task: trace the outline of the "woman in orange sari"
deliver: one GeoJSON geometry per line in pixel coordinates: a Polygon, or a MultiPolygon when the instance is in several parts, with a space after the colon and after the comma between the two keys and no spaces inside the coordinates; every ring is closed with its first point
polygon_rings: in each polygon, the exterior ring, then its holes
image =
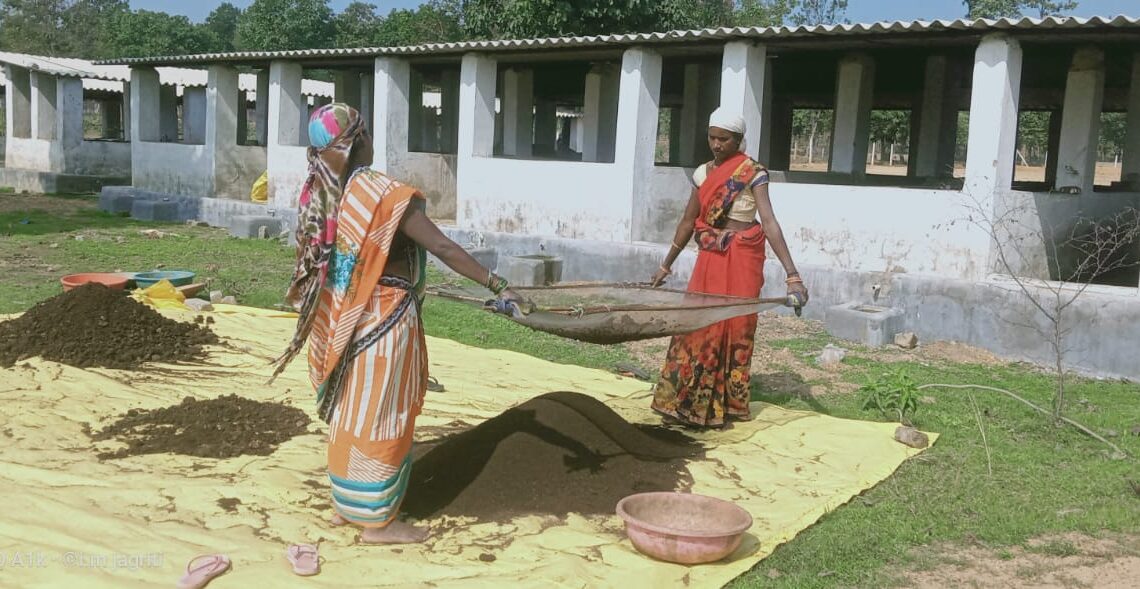
{"type": "MultiPolygon", "coordinates": [[[[709,120],[708,141],[714,160],[697,168],[693,176],[694,187],[684,214],[677,227],[672,247],[651,282],[657,287],[671,274],[671,267],[686,242],[694,238],[700,251],[688,287],[688,291],[758,298],[764,281],[765,243],[769,243],[786,271],[788,296],[798,296],[806,304],[809,295],[793,261],[769,199],[767,170],[743,152],[744,118],[717,108],[709,120]]],[[[667,420],[697,427],[724,427],[732,420],[750,420],[750,370],[757,320],[756,314],[724,321],[698,331],[673,338],[651,406],[667,420]]]]}
{"type": "Polygon", "coordinates": [[[428,382],[427,353],[421,316],[426,249],[460,274],[481,283],[504,300],[517,300],[505,283],[440,232],[426,214],[422,193],[369,168],[374,158],[371,141],[360,113],[345,104],[332,104],[315,111],[310,123],[309,175],[299,200],[298,255],[294,276],[286,298],[299,312],[298,327],[287,350],[277,362],[276,377],[308,342],[309,377],[317,393],[318,413],[329,426],[328,466],[335,525],[354,524],[363,528],[362,541],[370,543],[412,543],[426,539],[426,531],[396,518],[409,481],[414,426],[421,409],[428,382]]]}

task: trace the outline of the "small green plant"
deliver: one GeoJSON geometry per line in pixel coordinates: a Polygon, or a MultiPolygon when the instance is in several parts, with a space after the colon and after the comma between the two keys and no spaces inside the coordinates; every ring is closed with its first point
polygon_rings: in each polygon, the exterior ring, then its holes
{"type": "Polygon", "coordinates": [[[909,426],[918,406],[918,386],[904,370],[893,370],[881,374],[878,378],[871,380],[859,390],[867,395],[862,407],[863,410],[878,409],[883,415],[897,415],[899,422],[909,426]]]}

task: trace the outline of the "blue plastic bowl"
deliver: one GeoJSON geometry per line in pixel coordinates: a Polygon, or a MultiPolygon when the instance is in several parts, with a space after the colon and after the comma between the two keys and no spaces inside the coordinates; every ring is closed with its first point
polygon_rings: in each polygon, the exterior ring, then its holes
{"type": "Polygon", "coordinates": [[[152,286],[162,280],[169,280],[175,287],[191,284],[196,275],[195,273],[187,271],[155,271],[149,272],[135,273],[134,278],[137,287],[144,289],[152,286]]]}

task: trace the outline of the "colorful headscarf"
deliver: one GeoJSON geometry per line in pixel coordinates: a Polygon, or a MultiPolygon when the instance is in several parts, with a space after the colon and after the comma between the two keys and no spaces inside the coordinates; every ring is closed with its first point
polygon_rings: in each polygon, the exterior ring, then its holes
{"type": "Polygon", "coordinates": [[[285,300],[299,313],[298,323],[293,339],[284,354],[276,360],[277,367],[274,377],[281,372],[303,347],[310,333],[321,288],[326,281],[329,263],[336,241],[338,207],[349,173],[349,157],[357,140],[370,140],[363,119],[358,111],[345,104],[335,103],[320,108],[312,115],[309,126],[310,146],[308,150],[309,174],[299,198],[299,215],[296,233],[297,249],[297,263],[285,300]]]}

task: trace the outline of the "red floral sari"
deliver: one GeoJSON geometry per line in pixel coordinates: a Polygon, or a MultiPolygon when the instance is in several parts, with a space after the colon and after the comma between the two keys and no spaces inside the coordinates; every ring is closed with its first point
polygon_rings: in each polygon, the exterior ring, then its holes
{"type": "MultiPolygon", "coordinates": [[[[661,376],[655,388],[652,409],[696,426],[721,426],[729,418],[750,419],[750,369],[757,319],[755,314],[724,321],[690,334],[673,337],[661,376]]],[[[761,292],[765,255],[765,235],[759,223],[744,231],[726,231],[727,216],[737,195],[751,184],[765,170],[744,154],[737,154],[711,171],[698,190],[701,206],[694,237],[700,249],[688,290],[695,292],[757,298],[761,292]]]]}

